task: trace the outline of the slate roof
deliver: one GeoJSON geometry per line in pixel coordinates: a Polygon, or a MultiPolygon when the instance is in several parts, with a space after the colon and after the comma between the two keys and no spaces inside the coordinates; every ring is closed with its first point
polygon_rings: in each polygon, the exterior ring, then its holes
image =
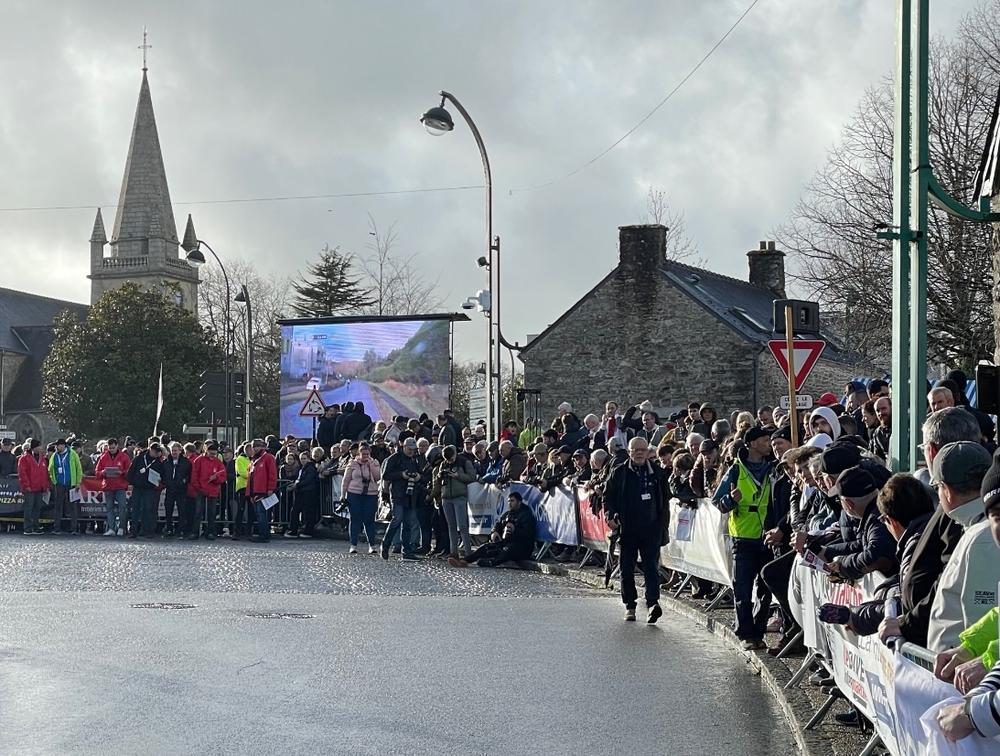
{"type": "Polygon", "coordinates": [[[13,330],[19,327],[42,326],[51,326],[55,317],[67,308],[75,312],[81,319],[85,317],[89,309],[88,305],[51,298],[0,287],[0,350],[21,354],[28,354],[31,350],[13,330]]]}
{"type": "Polygon", "coordinates": [[[41,402],[41,367],[50,349],[53,337],[52,323],[56,316],[68,309],[76,313],[79,318],[85,318],[90,306],[3,288],[0,288],[0,350],[27,357],[8,389],[4,407],[7,413],[39,409],[41,402]]]}
{"type": "MultiPolygon", "coordinates": [[[[748,282],[723,275],[709,270],[671,261],[664,261],[660,267],[660,273],[676,288],[687,295],[712,315],[727,325],[746,341],[763,346],[773,337],[773,300],[777,297],[770,291],[753,285],[748,282]]],[[[822,359],[847,364],[854,364],[858,362],[857,356],[848,352],[828,334],[824,334],[827,344],[822,359]]],[[[613,275],[613,270],[559,318],[532,340],[521,352],[527,352],[574,311],[584,301],[613,275]]]]}

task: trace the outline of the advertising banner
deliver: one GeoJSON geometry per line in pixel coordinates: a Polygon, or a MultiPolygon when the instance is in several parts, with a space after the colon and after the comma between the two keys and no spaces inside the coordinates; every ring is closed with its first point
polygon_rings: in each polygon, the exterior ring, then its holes
{"type": "Polygon", "coordinates": [[[470,535],[489,535],[497,520],[508,508],[507,497],[510,492],[519,492],[525,504],[531,508],[536,518],[536,540],[574,546],[579,544],[577,529],[577,507],[573,491],[560,486],[545,494],[536,487],[520,483],[513,483],[503,488],[490,484],[472,483],[468,487],[470,535]]]}
{"type": "Polygon", "coordinates": [[[580,528],[581,545],[596,551],[607,552],[608,546],[608,538],[612,529],[607,525],[602,513],[594,514],[591,507],[589,490],[579,485],[575,490],[580,528]]]}
{"type": "Polygon", "coordinates": [[[664,567],[680,571],[697,577],[728,586],[732,586],[732,561],[731,552],[726,536],[727,516],[722,514],[708,499],[700,499],[696,510],[687,510],[676,503],[670,503],[670,542],[661,549],[661,562],[664,567]]]}

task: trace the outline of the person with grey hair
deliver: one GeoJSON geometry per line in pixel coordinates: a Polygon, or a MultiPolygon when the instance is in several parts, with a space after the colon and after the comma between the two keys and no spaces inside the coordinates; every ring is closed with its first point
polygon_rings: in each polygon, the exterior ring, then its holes
{"type": "Polygon", "coordinates": [[[947,408],[955,406],[955,398],[952,392],[949,388],[942,386],[938,386],[931,389],[927,397],[929,411],[934,412],[947,408]]]}
{"type": "Polygon", "coordinates": [[[686,447],[689,453],[695,458],[700,454],[700,448],[703,441],[705,441],[705,437],[699,433],[690,433],[685,442],[686,447]]]}
{"type": "Polygon", "coordinates": [[[721,448],[724,444],[731,434],[731,424],[726,420],[718,420],[712,424],[710,432],[711,437],[721,448]]]}
{"type": "Polygon", "coordinates": [[[610,457],[609,464],[613,467],[628,460],[628,453],[623,443],[618,438],[612,438],[608,440],[606,447],[610,457]]]}

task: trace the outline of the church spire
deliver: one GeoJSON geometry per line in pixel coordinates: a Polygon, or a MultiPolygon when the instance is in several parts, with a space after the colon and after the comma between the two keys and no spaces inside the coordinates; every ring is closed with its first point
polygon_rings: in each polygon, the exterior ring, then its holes
{"type": "Polygon", "coordinates": [[[167,257],[176,256],[177,235],[154,114],[147,74],[144,69],[141,83],[127,159],[117,207],[111,242],[114,257],[141,257],[150,253],[150,238],[161,238],[173,247],[173,255],[166,249],[167,257]]]}
{"type": "Polygon", "coordinates": [[[92,243],[98,243],[102,245],[107,243],[107,238],[102,215],[101,209],[98,207],[96,214],[95,220],[90,241],[92,243]]]}

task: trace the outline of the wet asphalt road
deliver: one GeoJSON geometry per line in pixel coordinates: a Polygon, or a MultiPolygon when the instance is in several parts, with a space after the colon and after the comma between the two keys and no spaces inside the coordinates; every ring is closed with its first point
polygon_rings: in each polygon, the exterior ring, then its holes
{"type": "Polygon", "coordinates": [[[795,748],[772,698],[741,660],[686,620],[664,617],[656,627],[621,622],[621,605],[609,596],[564,579],[514,570],[452,569],[439,562],[403,563],[347,554],[344,542],[192,543],[0,536],[0,753],[220,754],[224,753],[541,754],[791,754],[795,748]],[[132,608],[153,602],[189,603],[189,609],[132,608]],[[292,613],[312,616],[296,619],[251,617],[255,614],[292,613]]]}

